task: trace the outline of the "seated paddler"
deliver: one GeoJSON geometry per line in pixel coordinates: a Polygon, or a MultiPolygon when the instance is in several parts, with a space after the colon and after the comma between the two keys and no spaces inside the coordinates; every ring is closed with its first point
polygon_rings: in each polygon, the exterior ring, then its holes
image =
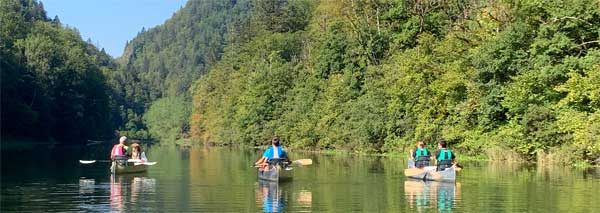
{"type": "Polygon", "coordinates": [[[272,165],[279,164],[285,167],[286,165],[291,163],[286,152],[283,149],[280,144],[280,140],[278,136],[274,136],[271,141],[271,146],[266,150],[264,152],[262,156],[259,160],[255,162],[255,165],[257,165],[261,166],[261,169],[265,169],[270,164],[272,165]]]}
{"type": "Polygon", "coordinates": [[[431,157],[431,154],[427,148],[425,148],[425,143],[422,141],[417,141],[417,146],[414,150],[410,150],[411,154],[410,157],[415,163],[415,167],[418,168],[422,168],[426,166],[429,166],[431,157]]]}
{"type": "Polygon", "coordinates": [[[438,152],[435,154],[435,158],[437,167],[437,171],[442,171],[448,168],[452,167],[455,162],[456,155],[450,150],[447,147],[447,143],[445,140],[441,140],[438,144],[438,152]]]}
{"type": "Polygon", "coordinates": [[[110,167],[112,173],[114,173],[117,164],[122,165],[120,166],[125,165],[127,164],[128,146],[126,146],[127,141],[127,137],[123,136],[119,138],[119,144],[114,145],[111,151],[110,158],[112,160],[111,169],[110,167]]]}
{"type": "Polygon", "coordinates": [[[131,146],[131,159],[133,160],[137,160],[141,162],[146,162],[147,160],[145,153],[144,151],[143,153],[141,146],[137,143],[133,143],[131,146]]]}
{"type": "Polygon", "coordinates": [[[120,160],[124,159],[127,160],[128,151],[129,147],[126,145],[127,141],[128,140],[126,136],[122,136],[121,138],[120,136],[119,143],[115,145],[114,145],[111,151],[110,159],[114,161],[115,160],[120,160]]]}

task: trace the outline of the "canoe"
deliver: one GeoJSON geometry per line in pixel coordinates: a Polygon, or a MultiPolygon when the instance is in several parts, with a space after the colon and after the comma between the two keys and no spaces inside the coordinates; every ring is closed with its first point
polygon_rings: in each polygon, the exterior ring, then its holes
{"type": "Polygon", "coordinates": [[[277,164],[275,165],[268,165],[268,167],[264,169],[260,168],[258,170],[258,177],[260,180],[271,181],[281,181],[288,180],[292,178],[292,169],[290,168],[286,169],[281,166],[277,164]]]}
{"type": "Polygon", "coordinates": [[[415,169],[415,165],[413,160],[409,159],[408,162],[408,169],[405,170],[405,174],[409,173],[411,174],[406,177],[410,178],[422,180],[441,181],[451,182],[455,181],[456,177],[456,171],[454,167],[455,166],[453,166],[442,171],[436,171],[437,166],[427,166],[419,170],[423,171],[421,172],[407,172],[407,171],[415,169]]]}
{"type": "Polygon", "coordinates": [[[454,166],[447,168],[445,170],[437,172],[438,171],[430,171],[425,177],[426,180],[438,181],[453,182],[456,180],[456,172],[454,166]]]}
{"type": "Polygon", "coordinates": [[[116,174],[120,174],[139,173],[146,172],[147,170],[147,165],[135,165],[134,162],[129,162],[122,164],[118,164],[120,163],[113,162],[113,164],[111,167],[111,173],[116,174]]]}

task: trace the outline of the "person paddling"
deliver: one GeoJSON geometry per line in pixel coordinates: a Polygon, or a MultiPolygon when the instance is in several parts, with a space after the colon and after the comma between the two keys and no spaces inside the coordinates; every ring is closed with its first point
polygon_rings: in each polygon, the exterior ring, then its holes
{"type": "Polygon", "coordinates": [[[452,167],[453,164],[455,160],[456,156],[454,153],[447,148],[447,143],[445,140],[441,140],[438,144],[438,151],[435,156],[436,163],[437,167],[437,171],[442,171],[448,168],[452,167]]]}
{"type": "Polygon", "coordinates": [[[119,138],[119,144],[114,145],[111,151],[110,158],[112,160],[111,169],[110,167],[111,173],[115,173],[117,164],[124,165],[127,163],[127,156],[128,148],[126,145],[127,139],[128,141],[127,137],[123,136],[119,138]]]}
{"type": "Polygon", "coordinates": [[[255,162],[255,165],[260,165],[263,170],[267,164],[272,163],[283,162],[287,162],[287,164],[290,164],[291,162],[288,158],[287,154],[280,145],[280,141],[279,137],[275,136],[274,136],[271,141],[272,146],[267,149],[259,160],[255,162]]]}
{"type": "Polygon", "coordinates": [[[422,141],[417,141],[417,146],[415,150],[410,149],[410,158],[414,160],[415,162],[415,167],[418,168],[422,168],[426,166],[429,166],[431,157],[431,153],[425,147],[425,143],[422,141]]]}
{"type": "Polygon", "coordinates": [[[110,155],[111,160],[115,160],[115,156],[126,156],[128,152],[129,147],[127,146],[126,145],[127,140],[128,140],[126,136],[122,136],[119,140],[119,144],[114,145],[111,152],[111,157],[110,155]]]}

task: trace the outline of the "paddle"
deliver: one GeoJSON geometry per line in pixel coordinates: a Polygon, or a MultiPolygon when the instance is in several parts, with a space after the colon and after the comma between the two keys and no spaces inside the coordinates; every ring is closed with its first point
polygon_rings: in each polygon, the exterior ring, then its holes
{"type": "MultiPolygon", "coordinates": [[[[134,162],[134,165],[154,165],[158,162],[143,162],[139,160],[133,159],[128,159],[128,162],[134,162]]],[[[98,162],[113,162],[110,160],[80,160],[78,161],[82,164],[92,164],[98,162]]]]}
{"type": "Polygon", "coordinates": [[[312,165],[312,159],[298,159],[300,160],[296,160],[292,161],[292,165],[302,165],[300,166],[312,165]]]}
{"type": "Polygon", "coordinates": [[[154,165],[158,162],[136,162],[133,164],[137,166],[138,165],[154,165]]]}
{"type": "Polygon", "coordinates": [[[458,172],[462,170],[463,166],[458,164],[459,163],[454,163],[453,165],[456,172],[458,172]]]}
{"type": "Polygon", "coordinates": [[[405,176],[414,176],[422,174],[426,172],[424,169],[414,168],[407,168],[409,169],[405,169],[404,172],[405,176]]]}
{"type": "Polygon", "coordinates": [[[97,162],[113,162],[109,160],[80,160],[78,161],[82,164],[91,164],[97,162]]]}
{"type": "Polygon", "coordinates": [[[158,162],[151,162],[138,159],[128,159],[128,162],[133,162],[135,166],[140,165],[154,165],[158,162]]]}

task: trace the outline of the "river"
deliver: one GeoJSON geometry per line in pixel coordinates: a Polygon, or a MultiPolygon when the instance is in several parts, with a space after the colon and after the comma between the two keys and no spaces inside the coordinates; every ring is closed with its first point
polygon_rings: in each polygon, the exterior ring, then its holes
{"type": "Polygon", "coordinates": [[[292,181],[277,184],[257,180],[257,171],[251,165],[261,154],[260,150],[225,148],[150,146],[146,151],[150,161],[159,162],[143,174],[111,176],[108,172],[109,164],[100,162],[88,165],[79,164],[78,159],[107,159],[110,144],[89,147],[53,148],[40,147],[30,150],[3,150],[1,158],[1,196],[0,211],[5,212],[69,211],[96,212],[118,211],[139,212],[263,212],[279,211],[292,212],[344,212],[355,211],[378,212],[436,212],[440,211],[479,212],[600,212],[600,173],[599,169],[581,170],[566,168],[510,165],[505,163],[463,162],[465,168],[458,174],[456,183],[444,183],[407,180],[402,174],[407,162],[402,158],[343,155],[328,155],[309,153],[289,153],[292,159],[311,158],[315,164],[310,166],[295,167],[292,181]]]}

